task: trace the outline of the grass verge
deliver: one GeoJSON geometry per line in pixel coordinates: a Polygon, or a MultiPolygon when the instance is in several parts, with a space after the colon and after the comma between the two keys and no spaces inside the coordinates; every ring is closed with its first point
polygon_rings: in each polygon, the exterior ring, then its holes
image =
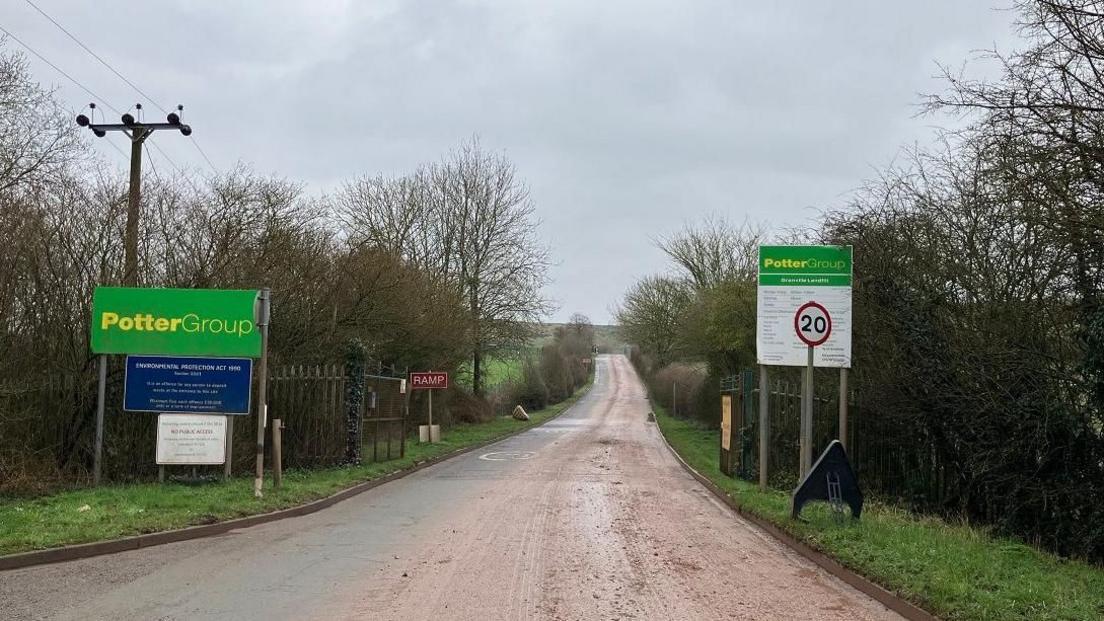
{"type": "Polygon", "coordinates": [[[502,417],[482,424],[459,424],[442,432],[442,442],[435,444],[407,443],[405,456],[401,459],[352,467],[285,471],[282,488],[278,491],[267,487],[263,499],[252,498],[252,477],[196,486],[151,483],[122,485],[70,491],[29,500],[0,499],[0,555],[106,540],[215,522],[288,508],[328,496],[350,486],[415,466],[424,461],[540,424],[568,408],[590,388],[589,384],[579,389],[569,400],[530,414],[531,420],[525,423],[502,417]]]}
{"type": "Polygon", "coordinates": [[[1104,569],[1081,562],[1062,559],[1011,539],[995,537],[985,529],[917,515],[867,499],[861,521],[837,523],[822,502],[805,506],[801,522],[789,518],[790,495],[780,491],[760,492],[755,485],[723,475],[718,466],[719,430],[706,429],[695,422],[675,419],[653,403],[658,423],[669,443],[692,467],[710,479],[747,511],[772,522],[799,539],[941,618],[953,620],[999,620],[1104,619],[1104,569]]]}

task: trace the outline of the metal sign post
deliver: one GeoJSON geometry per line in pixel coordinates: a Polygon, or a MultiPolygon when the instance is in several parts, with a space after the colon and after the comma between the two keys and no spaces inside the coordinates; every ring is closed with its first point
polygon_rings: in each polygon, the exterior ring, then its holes
{"type": "Polygon", "coordinates": [[[760,365],[759,412],[759,486],[761,491],[766,491],[768,485],[770,424],[769,419],[769,396],[768,373],[766,365],[760,365]]]}
{"type": "Polygon", "coordinates": [[[814,379],[814,351],[816,347],[822,345],[829,339],[832,329],[831,315],[824,306],[814,301],[809,301],[799,307],[794,316],[794,328],[798,337],[807,347],[807,361],[805,375],[803,402],[800,430],[800,468],[799,477],[803,478],[812,466],[814,379]]]}
{"type": "Polygon", "coordinates": [[[101,353],[99,360],[98,389],[94,449],[93,481],[96,486],[100,484],[102,473],[102,454],[104,427],[105,394],[106,390],[107,357],[101,353]]]}
{"type": "Polygon", "coordinates": [[[257,295],[258,309],[256,320],[261,332],[261,354],[259,366],[258,391],[258,408],[256,454],[256,468],[254,486],[254,497],[262,498],[264,446],[264,434],[267,416],[267,363],[270,314],[270,288],[262,288],[257,295]]]}
{"type": "Polygon", "coordinates": [[[840,368],[839,393],[839,441],[846,452],[847,447],[848,419],[848,391],[847,387],[848,379],[848,368],[840,368]]]}
{"type": "Polygon", "coordinates": [[[811,467],[812,460],[813,426],[814,360],[814,346],[808,346],[808,361],[805,371],[805,381],[803,382],[802,409],[800,423],[800,455],[799,476],[804,477],[811,467]]]}
{"type": "Polygon", "coordinates": [[[405,443],[407,428],[406,426],[409,419],[409,412],[410,394],[407,388],[407,380],[404,379],[400,381],[400,392],[403,396],[403,409],[400,439],[400,458],[405,457],[405,443]]]}

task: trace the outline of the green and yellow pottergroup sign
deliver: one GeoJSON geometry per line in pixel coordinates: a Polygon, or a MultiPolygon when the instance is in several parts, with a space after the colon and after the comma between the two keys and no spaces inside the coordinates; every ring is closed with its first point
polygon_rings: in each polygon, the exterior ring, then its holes
{"type": "Polygon", "coordinates": [[[852,283],[852,248],[848,246],[761,246],[759,257],[759,284],[769,286],[825,286],[850,287],[852,283]]]}
{"type": "Polygon", "coordinates": [[[153,354],[186,356],[259,357],[261,352],[261,335],[254,318],[255,290],[166,289],[154,288],[98,287],[94,292],[91,332],[91,350],[97,354],[153,354]]]}
{"type": "Polygon", "coordinates": [[[795,328],[795,313],[808,302],[816,302],[830,313],[832,329],[829,338],[814,350],[814,366],[849,368],[851,364],[851,322],[853,251],[851,246],[814,246],[810,245],[778,246],[760,245],[757,304],[756,339],[757,360],[760,364],[804,367],[808,360],[807,345],[798,338],[795,328]]]}

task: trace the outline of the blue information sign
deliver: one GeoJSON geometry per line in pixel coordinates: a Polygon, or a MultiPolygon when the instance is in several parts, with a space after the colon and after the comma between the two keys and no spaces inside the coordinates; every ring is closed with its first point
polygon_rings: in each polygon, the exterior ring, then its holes
{"type": "Polygon", "coordinates": [[[248,358],[205,358],[150,356],[127,356],[123,410],[165,413],[209,413],[243,415],[249,415],[252,360],[248,358]]]}

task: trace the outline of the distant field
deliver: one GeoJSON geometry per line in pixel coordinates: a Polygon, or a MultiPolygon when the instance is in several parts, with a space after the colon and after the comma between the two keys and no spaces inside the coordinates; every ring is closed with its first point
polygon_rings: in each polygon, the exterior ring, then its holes
{"type": "MultiPolygon", "coordinates": [[[[520,378],[525,359],[539,355],[540,345],[531,344],[515,352],[507,352],[496,357],[489,356],[483,360],[484,388],[491,389],[509,380],[520,378]]],[[[470,362],[467,362],[458,369],[456,381],[457,383],[470,389],[472,381],[470,362]]]]}
{"type": "Polygon", "coordinates": [[[493,388],[505,382],[520,379],[523,368],[525,357],[536,354],[536,348],[531,348],[517,353],[515,356],[507,358],[490,358],[484,361],[485,376],[484,383],[487,388],[493,388]]]}
{"type": "MultiPolygon", "coordinates": [[[[507,381],[519,379],[526,359],[539,356],[541,348],[552,341],[555,328],[566,325],[561,323],[542,324],[540,334],[532,339],[528,345],[514,352],[506,352],[496,356],[488,356],[483,363],[485,388],[491,389],[507,381]]],[[[617,334],[617,325],[595,325],[596,343],[603,352],[622,353],[625,344],[617,334]]],[[[471,388],[471,370],[470,362],[464,364],[458,371],[457,383],[471,388]]]]}
{"type": "Polygon", "coordinates": [[[613,353],[621,353],[626,344],[619,335],[618,325],[596,325],[596,340],[597,344],[602,351],[613,353]]]}
{"type": "MultiPolygon", "coordinates": [[[[596,343],[602,351],[620,353],[625,345],[625,343],[620,337],[618,333],[618,326],[609,324],[594,324],[596,339],[596,343]]],[[[542,336],[536,338],[534,341],[538,346],[542,346],[552,340],[554,330],[558,327],[567,325],[563,323],[544,323],[542,336]]]]}

